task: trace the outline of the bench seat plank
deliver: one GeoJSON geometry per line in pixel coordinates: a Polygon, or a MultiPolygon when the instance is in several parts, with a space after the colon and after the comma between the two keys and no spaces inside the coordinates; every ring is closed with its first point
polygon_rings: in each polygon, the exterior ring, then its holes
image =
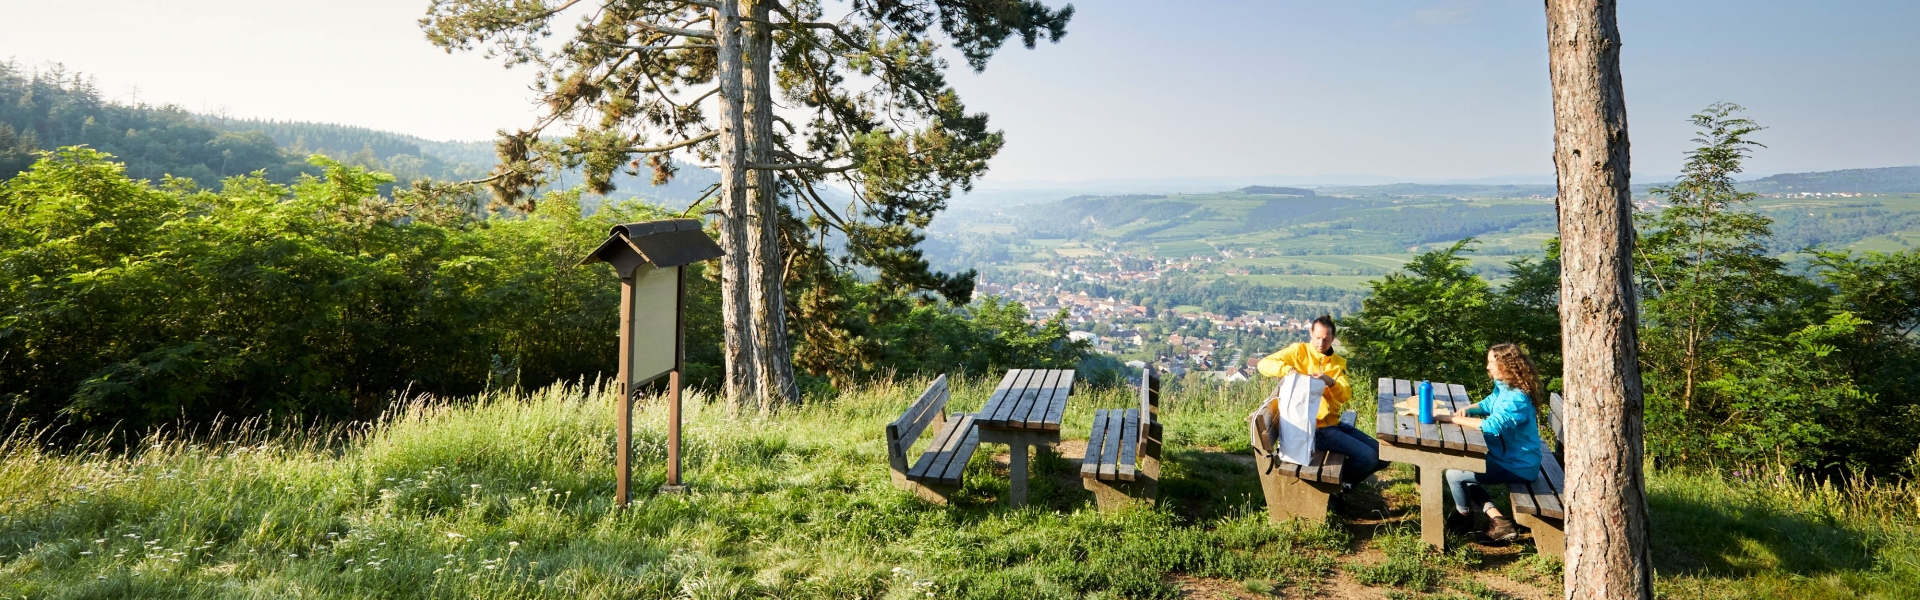
{"type": "Polygon", "coordinates": [[[1508,484],[1509,498],[1516,513],[1539,515],[1538,504],[1534,501],[1531,488],[1520,484],[1508,484]]]}
{"type": "Polygon", "coordinates": [[[973,428],[972,415],[959,415],[948,420],[946,426],[942,427],[908,473],[908,478],[917,481],[936,481],[941,478],[967,433],[973,428]]]}
{"type": "Polygon", "coordinates": [[[1117,472],[1120,444],[1120,436],[1122,432],[1124,414],[1118,409],[1107,409],[1102,413],[1107,421],[1106,432],[1102,447],[1099,479],[1111,481],[1117,479],[1117,472]]]}
{"type": "Polygon", "coordinates": [[[1341,483],[1341,477],[1344,464],[1347,458],[1344,454],[1328,451],[1322,459],[1323,463],[1319,472],[1319,481],[1337,484],[1341,483]]]}
{"type": "MultiPolygon", "coordinates": [[[[980,442],[979,435],[979,429],[968,422],[965,427],[966,434],[962,439],[958,447],[951,453],[951,457],[939,479],[940,483],[950,485],[958,485],[962,483],[965,469],[980,442]]],[[[966,419],[971,419],[971,415],[966,415],[966,419]]]]}
{"type": "Polygon", "coordinates": [[[1088,440],[1088,445],[1083,457],[1081,472],[1083,478],[1098,478],[1100,467],[1100,459],[1105,441],[1107,422],[1105,418],[1105,409],[1096,410],[1088,440]]]}
{"type": "Polygon", "coordinates": [[[1320,481],[1320,471],[1326,463],[1328,451],[1324,450],[1314,450],[1310,459],[1311,464],[1305,465],[1301,465],[1298,470],[1298,477],[1311,481],[1320,481]]]}
{"type": "Polygon", "coordinates": [[[1557,459],[1543,447],[1542,452],[1542,476],[1533,486],[1536,500],[1540,505],[1541,515],[1558,518],[1564,518],[1564,508],[1558,494],[1564,490],[1564,473],[1557,459]]]}
{"type": "Polygon", "coordinates": [[[1138,409],[1127,409],[1122,418],[1122,429],[1119,442],[1118,457],[1116,468],[1116,479],[1123,481],[1131,481],[1135,479],[1137,452],[1140,430],[1138,409]]]}

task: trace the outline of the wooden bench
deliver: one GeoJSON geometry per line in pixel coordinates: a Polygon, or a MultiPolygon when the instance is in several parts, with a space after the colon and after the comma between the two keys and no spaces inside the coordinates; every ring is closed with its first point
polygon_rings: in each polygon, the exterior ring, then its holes
{"type": "MultiPolygon", "coordinates": [[[[1312,465],[1301,465],[1285,461],[1273,453],[1279,434],[1280,422],[1277,403],[1267,400],[1249,416],[1250,442],[1253,447],[1262,490],[1268,507],[1270,521],[1276,523],[1296,518],[1324,521],[1327,515],[1330,497],[1342,491],[1342,469],[1347,458],[1345,454],[1324,450],[1315,450],[1312,465]]],[[[1352,426],[1358,417],[1354,411],[1344,411],[1340,422],[1352,426]]]]}
{"type": "Polygon", "coordinates": [[[1564,490],[1564,473],[1557,456],[1561,452],[1563,403],[1561,395],[1551,394],[1548,423],[1554,435],[1553,451],[1549,451],[1545,444],[1541,449],[1541,477],[1530,484],[1511,484],[1507,486],[1516,522],[1531,530],[1537,551],[1557,557],[1563,556],[1565,546],[1564,521],[1566,512],[1560,495],[1564,490]]]}
{"type": "Polygon", "coordinates": [[[1143,368],[1137,408],[1096,410],[1081,468],[1081,479],[1085,488],[1094,493],[1098,510],[1105,512],[1136,504],[1151,505],[1157,500],[1163,428],[1159,418],[1160,379],[1151,367],[1143,368]]]}
{"type": "Polygon", "coordinates": [[[961,488],[965,469],[979,443],[979,433],[972,414],[958,413],[949,416],[945,411],[949,396],[948,378],[944,374],[936,379],[900,417],[885,427],[889,466],[895,486],[938,504],[947,504],[952,494],[961,488]],[[921,435],[930,428],[936,431],[931,442],[912,465],[908,467],[907,456],[921,435]]]}

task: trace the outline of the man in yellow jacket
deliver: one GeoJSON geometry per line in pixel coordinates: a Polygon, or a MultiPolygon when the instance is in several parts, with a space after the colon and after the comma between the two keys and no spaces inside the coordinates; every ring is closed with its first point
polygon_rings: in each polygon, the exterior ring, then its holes
{"type": "Polygon", "coordinates": [[[1311,338],[1309,342],[1293,344],[1261,360],[1257,366],[1263,375],[1276,378],[1298,373],[1321,379],[1325,386],[1316,421],[1315,449],[1342,453],[1348,457],[1342,469],[1342,480],[1349,484],[1362,481],[1381,468],[1377,440],[1352,426],[1340,423],[1343,406],[1351,400],[1352,389],[1346,373],[1346,359],[1334,354],[1333,345],[1337,330],[1331,315],[1324,315],[1315,319],[1310,326],[1311,338]]]}

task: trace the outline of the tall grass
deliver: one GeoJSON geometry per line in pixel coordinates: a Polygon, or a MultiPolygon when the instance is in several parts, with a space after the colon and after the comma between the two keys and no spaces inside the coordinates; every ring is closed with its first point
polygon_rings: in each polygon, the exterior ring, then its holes
{"type": "MultiPolygon", "coordinates": [[[[127,452],[110,451],[103,443],[52,449],[24,431],[0,440],[0,597],[619,598],[1173,597],[1180,577],[1224,580],[1292,596],[1319,589],[1371,544],[1405,564],[1418,550],[1395,533],[1370,540],[1349,525],[1267,524],[1246,451],[1243,417],[1264,386],[1171,386],[1162,410],[1169,434],[1161,509],[1100,514],[1076,483],[1077,465],[1045,452],[1036,461],[1029,508],[1006,508],[1007,478],[987,445],[975,456],[953,507],[932,506],[892,487],[885,468],[882,428],[919,392],[925,381],[883,381],[771,415],[735,415],[695,394],[686,404],[686,494],[662,494],[666,409],[654,398],[635,410],[635,502],[627,511],[613,508],[612,395],[593,385],[554,386],[525,395],[498,392],[456,402],[411,397],[365,426],[325,428],[239,423],[196,434],[154,434],[127,452]]],[[[1919,582],[1912,487],[1843,487],[1659,472],[1652,480],[1663,589],[1675,595],[1736,590],[1782,597],[1823,589],[1909,598],[1919,582]],[[1834,549],[1831,559],[1782,558],[1803,543],[1834,549]],[[1805,526],[1763,534],[1785,522],[1805,526]]],[[[1375,584],[1419,591],[1486,589],[1475,581],[1506,566],[1431,557],[1413,578],[1351,566],[1375,584]]],[[[1132,390],[1085,390],[1070,403],[1063,438],[1084,440],[1093,409],[1136,403],[1132,390]]],[[[960,381],[951,411],[977,410],[994,382],[960,381]]]]}

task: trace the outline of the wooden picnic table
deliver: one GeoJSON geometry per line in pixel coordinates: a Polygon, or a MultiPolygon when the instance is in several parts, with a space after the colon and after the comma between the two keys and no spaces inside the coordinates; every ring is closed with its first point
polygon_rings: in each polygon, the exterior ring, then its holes
{"type": "MultiPolygon", "coordinates": [[[[1487,468],[1487,448],[1484,436],[1479,430],[1449,423],[1420,424],[1417,417],[1397,414],[1395,402],[1416,395],[1417,381],[1382,378],[1378,380],[1378,398],[1376,437],[1380,444],[1380,460],[1414,465],[1418,473],[1421,493],[1421,532],[1423,541],[1436,548],[1444,550],[1445,498],[1447,492],[1444,477],[1444,470],[1453,469],[1484,473],[1487,468]]],[[[1463,385],[1433,382],[1434,415],[1461,414],[1472,403],[1463,385]]]]}
{"type": "Polygon", "coordinates": [[[1008,444],[1010,454],[1010,506],[1023,506],[1027,501],[1029,453],[1035,445],[1058,446],[1062,420],[1067,399],[1073,392],[1075,372],[1071,370],[1012,369],[1008,371],[983,407],[974,417],[974,423],[979,431],[979,441],[985,443],[1008,444]]]}

